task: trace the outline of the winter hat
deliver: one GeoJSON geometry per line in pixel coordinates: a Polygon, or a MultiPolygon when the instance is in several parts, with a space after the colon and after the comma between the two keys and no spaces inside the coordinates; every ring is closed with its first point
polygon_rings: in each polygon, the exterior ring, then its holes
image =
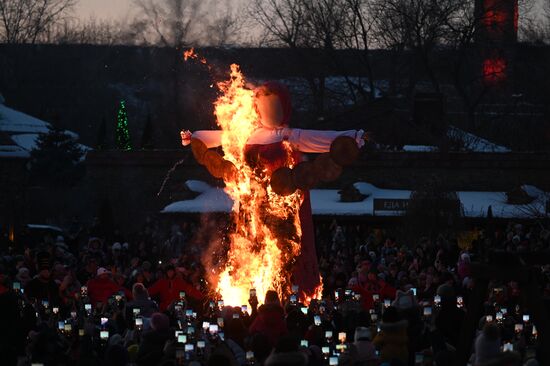
{"type": "Polygon", "coordinates": [[[30,272],[28,268],[22,267],[21,268],[20,267],[16,276],[16,279],[21,282],[26,282],[31,280],[30,272]]]}
{"type": "Polygon", "coordinates": [[[151,324],[151,328],[154,330],[159,331],[166,330],[169,328],[170,324],[169,318],[164,314],[162,313],[158,313],[158,312],[152,314],[150,322],[151,324]]]}
{"type": "Polygon", "coordinates": [[[122,245],[122,248],[126,250],[129,248],[129,244],[128,242],[124,242],[122,245]]]}
{"type": "Polygon", "coordinates": [[[355,330],[354,336],[354,340],[355,342],[364,340],[368,340],[370,341],[372,337],[372,332],[370,328],[364,327],[357,327],[355,330]]]}
{"type": "Polygon", "coordinates": [[[38,271],[47,270],[51,269],[50,268],[50,257],[49,253],[45,252],[39,252],[36,256],[36,263],[38,271]]]}
{"type": "Polygon", "coordinates": [[[103,267],[101,267],[97,269],[97,276],[100,276],[104,274],[111,274],[111,271],[110,271],[103,267]]]}
{"type": "Polygon", "coordinates": [[[440,296],[442,301],[454,301],[455,293],[454,289],[451,285],[447,284],[441,284],[437,289],[437,295],[439,295],[440,296]]]}
{"type": "Polygon", "coordinates": [[[122,246],[119,242],[115,242],[112,246],[112,250],[114,251],[117,250],[121,250],[122,246]]]}
{"type": "Polygon", "coordinates": [[[278,82],[270,81],[258,87],[255,91],[255,99],[256,109],[261,111],[266,115],[261,121],[266,122],[267,127],[279,127],[283,125],[288,125],[292,111],[290,94],[286,86],[278,82]],[[271,97],[276,96],[279,103],[276,103],[274,98],[271,97]]]}
{"type": "Polygon", "coordinates": [[[390,306],[384,310],[384,312],[382,316],[382,321],[385,323],[395,323],[400,321],[401,317],[396,307],[392,306],[390,306]]]}
{"type": "Polygon", "coordinates": [[[403,310],[409,309],[418,306],[417,301],[411,288],[408,291],[404,292],[400,290],[397,290],[396,294],[396,298],[392,304],[392,305],[398,309],[403,310]]]}

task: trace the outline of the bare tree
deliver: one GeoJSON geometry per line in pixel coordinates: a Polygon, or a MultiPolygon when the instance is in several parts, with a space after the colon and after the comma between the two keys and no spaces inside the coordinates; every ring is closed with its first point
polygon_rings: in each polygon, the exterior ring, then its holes
{"type": "Polygon", "coordinates": [[[57,44],[84,44],[107,45],[138,45],[146,42],[144,35],[146,26],[143,22],[135,21],[130,24],[123,20],[102,20],[91,18],[85,21],[74,19],[67,19],[60,23],[47,28],[39,42],[57,44]]]}
{"type": "Polygon", "coordinates": [[[35,43],[39,41],[48,28],[64,19],[68,12],[74,7],[76,0],[0,0],[0,41],[7,43],[35,43]]]}
{"type": "Polygon", "coordinates": [[[201,41],[203,43],[211,46],[222,47],[229,46],[240,43],[243,29],[245,25],[245,21],[241,16],[237,15],[233,9],[228,5],[225,9],[215,13],[208,25],[207,24],[205,35],[201,41]]]}
{"type": "Polygon", "coordinates": [[[201,20],[205,7],[205,1],[197,0],[134,0],[134,2],[141,12],[142,21],[147,25],[147,30],[152,36],[152,43],[175,48],[179,50],[190,45],[197,40],[202,25],[201,20]]]}

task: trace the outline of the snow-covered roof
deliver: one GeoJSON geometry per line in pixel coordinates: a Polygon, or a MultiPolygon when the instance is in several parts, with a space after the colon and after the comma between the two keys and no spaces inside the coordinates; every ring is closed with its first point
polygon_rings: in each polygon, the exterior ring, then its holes
{"type": "Polygon", "coordinates": [[[47,133],[48,131],[49,123],[36,118],[8,107],[5,105],[0,103],[0,131],[3,131],[11,133],[47,133]]]}
{"type": "MultiPolygon", "coordinates": [[[[6,134],[14,143],[13,145],[9,144],[0,144],[0,158],[30,158],[30,151],[36,147],[37,139],[41,133],[48,133],[51,126],[49,123],[36,118],[8,107],[0,101],[0,133],[6,134]]],[[[67,130],[64,132],[76,140],[79,138],[78,134],[67,130]]],[[[85,145],[77,144],[84,152],[92,149],[85,145]]]]}
{"type": "Polygon", "coordinates": [[[470,133],[464,131],[454,126],[449,126],[447,133],[448,137],[453,138],[460,139],[464,144],[464,148],[469,151],[476,152],[486,152],[505,153],[512,152],[509,148],[499,145],[480,137],[470,133]]]}
{"type": "MultiPolygon", "coordinates": [[[[404,211],[374,211],[374,199],[410,199],[411,190],[402,190],[382,189],[368,183],[358,182],[353,185],[363,194],[367,196],[362,202],[341,202],[338,190],[326,189],[314,189],[310,191],[311,198],[312,214],[317,215],[360,216],[366,215],[387,216],[397,216],[402,215],[404,211]]],[[[535,212],[544,213],[546,201],[548,194],[532,186],[521,187],[531,196],[536,198],[531,205],[515,205],[506,203],[506,192],[486,192],[468,191],[456,192],[463,206],[465,216],[473,218],[478,217],[486,217],[489,206],[491,206],[493,217],[506,218],[526,218],[535,216],[535,212]]],[[[208,186],[205,182],[193,181],[187,181],[186,185],[192,190],[200,194],[193,199],[175,202],[170,204],[163,209],[161,213],[195,213],[218,212],[231,212],[232,201],[222,188],[208,186]]]]}

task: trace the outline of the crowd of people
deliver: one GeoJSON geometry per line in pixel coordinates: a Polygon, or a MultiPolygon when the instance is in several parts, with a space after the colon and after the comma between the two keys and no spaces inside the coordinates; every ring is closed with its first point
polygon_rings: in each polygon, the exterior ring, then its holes
{"type": "MultiPolygon", "coordinates": [[[[537,225],[510,224],[505,228],[481,231],[465,244],[448,235],[406,242],[393,237],[391,230],[376,229],[362,224],[319,223],[316,227],[316,242],[323,283],[323,298],[301,304],[296,287],[282,298],[272,290],[259,300],[251,288],[249,303],[238,307],[225,306],[222,299],[211,297],[201,261],[203,247],[191,244],[198,225],[190,223],[173,225],[167,234],[154,220],[147,220],[140,233],[127,237],[115,230],[106,236],[97,222],[85,231],[76,223],[63,236],[45,236],[37,244],[23,239],[2,248],[0,268],[0,356],[6,365],[336,365],[452,365],[456,358],[462,327],[472,296],[475,280],[471,268],[472,261],[485,262],[489,249],[512,253],[539,251],[550,248],[550,232],[537,225]]],[[[482,316],[470,352],[470,365],[539,365],[540,349],[538,333],[519,281],[502,282],[496,279],[489,283],[482,316]]],[[[537,280],[542,296],[550,295],[550,265],[536,267],[537,280]]]]}

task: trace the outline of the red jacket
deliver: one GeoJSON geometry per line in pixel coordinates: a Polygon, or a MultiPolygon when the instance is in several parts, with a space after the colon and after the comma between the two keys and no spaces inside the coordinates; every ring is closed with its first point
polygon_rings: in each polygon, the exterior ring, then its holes
{"type": "Polygon", "coordinates": [[[165,278],[157,280],[153,285],[148,288],[149,295],[152,297],[158,295],[160,298],[160,310],[163,311],[167,309],[172,303],[180,299],[179,293],[184,290],[186,296],[197,300],[201,300],[203,294],[186,281],[178,277],[171,279],[172,280],[165,278]]]}
{"type": "Polygon", "coordinates": [[[260,333],[266,336],[269,340],[271,345],[275,346],[280,337],[287,334],[288,332],[284,316],[284,312],[281,306],[269,304],[270,305],[262,305],[259,309],[259,313],[250,326],[249,330],[251,334],[260,333]]]}
{"type": "Polygon", "coordinates": [[[103,279],[97,278],[90,279],[87,284],[88,292],[91,302],[94,306],[98,302],[106,303],[109,297],[116,294],[117,292],[122,291],[128,296],[128,292],[117,284],[110,278],[103,279]]]}

